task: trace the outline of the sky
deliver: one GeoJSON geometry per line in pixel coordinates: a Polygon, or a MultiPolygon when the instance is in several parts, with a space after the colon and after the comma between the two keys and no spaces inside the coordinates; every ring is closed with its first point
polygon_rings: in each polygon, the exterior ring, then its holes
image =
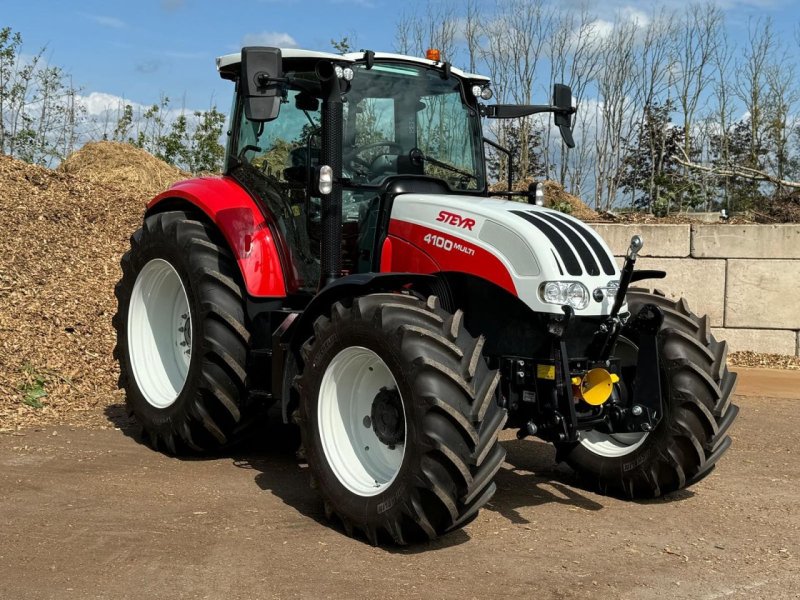
{"type": "MultiPolygon", "coordinates": [[[[242,45],[274,45],[330,51],[330,40],[348,36],[357,49],[394,50],[394,25],[408,10],[424,10],[425,2],[412,3],[389,0],[134,0],[0,0],[0,27],[9,26],[24,37],[23,52],[32,53],[46,45],[48,61],[70,73],[89,104],[90,114],[121,97],[139,104],[152,104],[164,93],[174,102],[191,110],[208,108],[212,103],[227,113],[231,96],[231,84],[218,78],[214,57],[239,50],[242,45]]],[[[734,41],[745,39],[749,18],[773,17],[778,35],[795,45],[794,32],[800,22],[800,4],[795,0],[717,0],[728,15],[729,34],[734,41]]],[[[679,8],[685,3],[679,0],[638,1],[606,0],[601,3],[588,2],[601,19],[613,20],[615,11],[648,11],[658,6],[679,8]]],[[[560,0],[560,6],[578,5],[584,0],[560,0]]],[[[496,0],[482,2],[490,11],[496,0]]],[[[462,0],[451,0],[458,7],[462,0]]]]}

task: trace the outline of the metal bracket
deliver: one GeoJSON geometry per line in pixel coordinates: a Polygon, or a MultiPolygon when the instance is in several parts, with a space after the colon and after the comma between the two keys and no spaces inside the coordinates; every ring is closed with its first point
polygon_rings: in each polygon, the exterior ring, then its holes
{"type": "Polygon", "coordinates": [[[658,341],[658,334],[663,323],[664,316],[659,307],[653,304],[646,304],[630,322],[629,327],[638,332],[637,340],[639,348],[638,359],[631,407],[626,413],[624,421],[631,432],[649,432],[656,426],[664,414],[664,408],[662,399],[661,376],[658,341]]]}

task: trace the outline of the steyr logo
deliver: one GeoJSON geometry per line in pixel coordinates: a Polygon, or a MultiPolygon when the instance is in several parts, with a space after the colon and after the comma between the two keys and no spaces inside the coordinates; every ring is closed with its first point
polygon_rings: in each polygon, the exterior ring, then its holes
{"type": "Polygon", "coordinates": [[[446,211],[440,211],[439,215],[437,216],[436,221],[462,228],[472,230],[476,223],[474,219],[463,217],[457,214],[446,211]]]}

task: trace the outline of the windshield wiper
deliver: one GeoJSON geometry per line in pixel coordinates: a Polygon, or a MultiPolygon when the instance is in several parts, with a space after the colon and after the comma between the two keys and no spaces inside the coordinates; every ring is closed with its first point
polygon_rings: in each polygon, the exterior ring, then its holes
{"type": "Polygon", "coordinates": [[[427,156],[418,148],[413,148],[409,154],[409,158],[414,165],[421,166],[423,162],[427,162],[433,165],[456,173],[475,180],[479,179],[473,174],[452,165],[427,156]]]}

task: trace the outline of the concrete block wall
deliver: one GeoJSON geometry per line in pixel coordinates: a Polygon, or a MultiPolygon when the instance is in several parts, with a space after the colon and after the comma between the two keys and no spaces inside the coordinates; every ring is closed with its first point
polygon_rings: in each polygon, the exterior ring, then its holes
{"type": "Polygon", "coordinates": [[[709,315],[714,336],[727,340],[732,351],[743,350],[800,356],[800,232],[800,224],[766,225],[674,224],[622,224],[592,223],[592,227],[605,239],[621,263],[632,236],[639,233],[646,242],[636,265],[643,269],[659,269],[667,271],[667,278],[644,283],[660,289],[673,298],[685,297],[694,313],[709,315]]]}

